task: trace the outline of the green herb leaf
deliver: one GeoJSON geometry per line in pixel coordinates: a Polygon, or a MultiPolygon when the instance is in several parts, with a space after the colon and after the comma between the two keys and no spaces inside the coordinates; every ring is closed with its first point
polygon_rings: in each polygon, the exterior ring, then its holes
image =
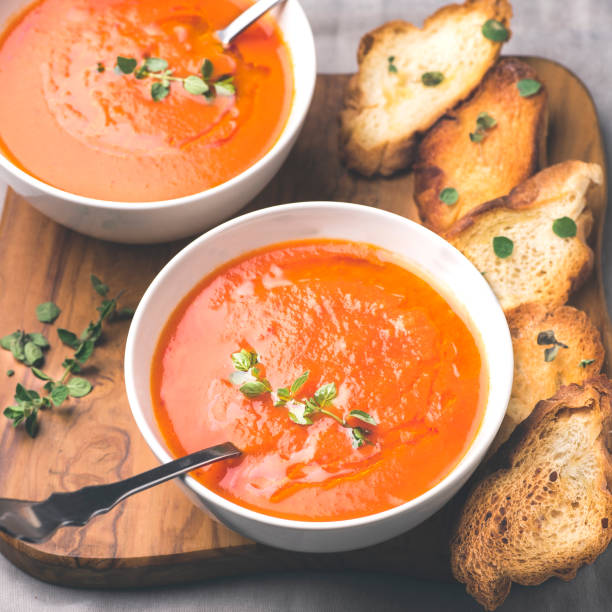
{"type": "Polygon", "coordinates": [[[86,395],[91,392],[92,386],[89,381],[83,378],[79,377],[73,377],[66,383],[70,396],[77,398],[82,397],[86,395]]]}
{"type": "Polygon", "coordinates": [[[203,78],[206,81],[208,81],[212,75],[213,71],[213,65],[212,61],[208,59],[204,59],[200,70],[203,78]]]}
{"type": "Polygon", "coordinates": [[[12,339],[10,345],[10,350],[16,360],[21,361],[25,361],[25,353],[24,349],[25,343],[25,335],[21,331],[18,336],[12,339]]]}
{"type": "Polygon", "coordinates": [[[290,393],[291,397],[294,397],[307,381],[310,373],[309,371],[305,371],[304,373],[293,382],[290,389],[290,393]]]}
{"type": "Polygon", "coordinates": [[[14,427],[18,425],[24,417],[24,411],[22,407],[16,406],[9,406],[3,411],[3,415],[8,418],[14,421],[13,424],[14,427]]]}
{"type": "Polygon", "coordinates": [[[374,418],[366,412],[359,410],[352,410],[349,412],[349,416],[359,419],[371,425],[375,426],[378,424],[374,418]]]}
{"type": "Polygon", "coordinates": [[[245,349],[241,349],[240,351],[232,354],[231,357],[234,366],[237,370],[246,372],[247,371],[258,363],[258,357],[257,353],[249,351],[245,349]]]}
{"type": "Polygon", "coordinates": [[[546,330],[539,333],[537,337],[537,345],[554,345],[544,350],[544,358],[546,362],[553,361],[557,356],[559,348],[567,348],[569,346],[557,340],[553,330],[546,330]]]}
{"type": "Polygon", "coordinates": [[[564,348],[568,348],[569,346],[557,340],[553,330],[545,330],[547,331],[540,332],[537,337],[537,345],[553,345],[564,348]]]}
{"type": "Polygon", "coordinates": [[[43,357],[43,353],[40,347],[33,342],[29,341],[25,344],[24,349],[25,358],[24,360],[26,364],[31,366],[38,364],[42,361],[43,357]]]}
{"type": "Polygon", "coordinates": [[[185,90],[194,95],[201,95],[205,93],[210,89],[206,82],[199,77],[194,75],[186,77],[183,83],[185,90]]]}
{"type": "Polygon", "coordinates": [[[396,73],[399,71],[394,63],[395,59],[395,56],[390,56],[387,58],[388,64],[388,72],[391,73],[396,73]]]}
{"type": "Polygon", "coordinates": [[[32,367],[31,370],[34,375],[38,378],[42,380],[49,381],[53,380],[51,377],[41,370],[35,367],[32,367]]]}
{"type": "Polygon", "coordinates": [[[97,71],[98,73],[102,73],[105,72],[105,67],[103,63],[101,62],[97,62],[97,71]]]}
{"type": "Polygon", "coordinates": [[[104,284],[95,274],[91,274],[90,278],[93,287],[98,294],[105,297],[109,289],[108,285],[104,284]]]}
{"type": "Polygon", "coordinates": [[[504,24],[497,20],[493,19],[488,19],[483,25],[481,30],[483,35],[488,39],[494,42],[505,42],[509,37],[509,32],[504,25],[504,24]]]}
{"type": "Polygon", "coordinates": [[[541,83],[533,79],[522,79],[517,82],[517,86],[519,93],[521,97],[529,97],[539,92],[541,88],[541,83]]]}
{"type": "Polygon", "coordinates": [[[557,344],[553,346],[545,349],[544,354],[544,358],[546,362],[550,362],[554,360],[555,359],[557,355],[559,350],[559,346],[557,344]]]}
{"type": "Polygon", "coordinates": [[[252,381],[254,382],[249,382],[241,386],[239,390],[246,396],[250,398],[255,398],[271,390],[269,384],[266,384],[266,381],[252,381]]]}
{"type": "Polygon", "coordinates": [[[485,132],[480,130],[476,130],[475,132],[471,132],[469,135],[471,141],[476,143],[480,143],[485,137],[486,136],[485,132]]]}
{"type": "Polygon", "coordinates": [[[444,78],[443,72],[435,71],[426,72],[421,75],[421,80],[423,84],[428,87],[436,86],[443,82],[444,78]]]}
{"type": "Polygon", "coordinates": [[[116,62],[116,70],[120,73],[128,75],[132,73],[135,69],[138,63],[136,59],[118,56],[116,62]]]}
{"type": "Polygon", "coordinates": [[[305,401],[305,405],[304,414],[312,414],[318,411],[319,410],[319,406],[318,405],[313,398],[309,398],[305,401]]]}
{"type": "Polygon", "coordinates": [[[69,390],[67,386],[63,384],[56,384],[50,394],[51,400],[56,407],[61,405],[69,396],[69,390]]]}
{"type": "Polygon", "coordinates": [[[545,345],[556,344],[557,342],[555,335],[553,330],[547,330],[539,333],[537,337],[537,345],[545,345]]]}
{"type": "Polygon", "coordinates": [[[584,368],[585,368],[589,365],[595,362],[595,359],[582,359],[579,363],[579,367],[584,368]]]}
{"type": "Polygon", "coordinates": [[[24,388],[22,384],[18,383],[16,387],[14,398],[19,404],[24,403],[30,403],[31,399],[30,395],[26,389],[24,388]]]}
{"type": "Polygon", "coordinates": [[[445,187],[439,194],[439,199],[446,204],[450,206],[456,204],[458,200],[459,196],[458,192],[455,188],[451,187],[445,187]]]}
{"type": "Polygon", "coordinates": [[[116,302],[115,298],[110,300],[103,300],[100,306],[95,309],[100,313],[100,322],[107,318],[112,314],[116,307],[116,302]]]}
{"type": "Polygon", "coordinates": [[[54,381],[47,381],[43,387],[46,391],[50,393],[52,391],[56,384],[54,381]]]}
{"type": "Polygon", "coordinates": [[[367,431],[359,427],[354,427],[356,428],[351,428],[352,444],[353,448],[359,448],[365,444],[367,440],[366,435],[367,437],[367,431]]]}
{"type": "Polygon", "coordinates": [[[304,415],[297,415],[293,412],[289,411],[288,415],[290,419],[294,422],[299,425],[310,425],[313,423],[311,419],[304,415]]]}
{"type": "Polygon", "coordinates": [[[158,73],[162,72],[168,68],[168,63],[165,59],[151,57],[146,59],[145,58],[144,67],[147,71],[154,73],[158,73]]]}
{"type": "Polygon", "coordinates": [[[290,400],[292,395],[292,393],[286,388],[279,388],[276,393],[278,397],[282,402],[286,402],[290,400]]]}
{"type": "Polygon", "coordinates": [[[215,91],[217,95],[226,96],[230,96],[235,95],[236,91],[233,76],[229,76],[219,80],[214,83],[215,91]]]}
{"type": "Polygon", "coordinates": [[[64,369],[68,369],[70,372],[77,373],[81,372],[81,367],[77,361],[73,359],[67,358],[62,362],[62,366],[64,369]]]}
{"type": "Polygon", "coordinates": [[[148,73],[144,64],[142,66],[137,69],[134,73],[135,78],[139,80],[145,79],[148,75],[148,73]]]}
{"type": "Polygon", "coordinates": [[[98,340],[102,332],[102,326],[101,321],[95,322],[97,323],[91,322],[89,323],[87,328],[81,333],[80,338],[82,340],[86,340],[90,339],[94,341],[94,342],[98,340]]]}
{"type": "Polygon", "coordinates": [[[45,336],[40,333],[34,332],[28,334],[30,340],[39,347],[44,349],[49,347],[49,343],[45,336]]]}
{"type": "Polygon", "coordinates": [[[514,244],[512,240],[506,237],[502,236],[495,236],[492,242],[494,251],[497,257],[502,258],[506,258],[510,256],[513,252],[514,244]]]}
{"type": "Polygon", "coordinates": [[[169,95],[170,91],[170,86],[159,82],[154,82],[151,87],[151,96],[154,101],[160,101],[164,99],[169,95]]]}
{"type": "Polygon", "coordinates": [[[62,311],[52,302],[50,301],[38,305],[36,309],[36,315],[39,321],[45,323],[53,323],[62,311]]]}
{"type": "Polygon", "coordinates": [[[336,386],[334,382],[330,383],[323,384],[316,392],[315,390],[314,398],[317,403],[319,407],[324,407],[328,405],[337,397],[337,393],[336,386]]]}
{"type": "Polygon", "coordinates": [[[14,340],[19,339],[22,335],[22,331],[17,331],[5,336],[0,339],[0,347],[6,350],[11,350],[11,346],[14,340]]]}
{"type": "Polygon", "coordinates": [[[25,422],[25,429],[29,436],[32,438],[36,437],[39,428],[39,424],[37,418],[38,414],[38,410],[36,407],[26,419],[25,422]]]}
{"type": "Polygon", "coordinates": [[[81,343],[77,337],[74,333],[62,328],[58,328],[57,332],[60,339],[63,343],[71,348],[76,349],[80,347],[81,343]]]}
{"type": "Polygon", "coordinates": [[[80,363],[85,363],[89,359],[93,352],[95,345],[95,341],[91,339],[82,343],[79,347],[74,356],[80,363]]]}
{"type": "Polygon", "coordinates": [[[14,374],[14,370],[10,369],[9,368],[6,372],[7,377],[12,377],[14,374]]]}
{"type": "Polygon", "coordinates": [[[562,238],[568,238],[575,237],[577,233],[577,228],[576,224],[572,218],[565,216],[554,220],[552,226],[553,232],[558,236],[562,238]]]}
{"type": "Polygon", "coordinates": [[[476,122],[478,127],[480,127],[485,130],[493,128],[497,125],[497,121],[490,115],[486,112],[481,112],[477,117],[476,122]]]}

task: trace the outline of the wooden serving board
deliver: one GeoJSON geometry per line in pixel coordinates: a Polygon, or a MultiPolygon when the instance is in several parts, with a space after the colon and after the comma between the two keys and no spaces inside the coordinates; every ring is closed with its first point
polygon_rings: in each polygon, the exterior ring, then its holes
{"type": "MultiPolygon", "coordinates": [[[[43,580],[66,585],[105,587],[158,585],[256,571],[310,568],[403,572],[418,577],[449,578],[448,535],[456,510],[452,503],[424,524],[398,538],[375,547],[339,554],[297,554],[255,544],[209,519],[188,500],[172,482],[130,497],[107,515],[96,518],[83,528],[64,528],[43,545],[29,545],[0,535],[0,551],[22,569],[43,580]]],[[[52,342],[44,369],[58,373],[66,352],[57,339],[56,326],[81,331],[93,317],[99,298],[90,287],[89,276],[94,273],[110,284],[113,291],[125,288],[124,304],[135,306],[152,278],[187,241],[157,246],[125,246],[98,241],[72,232],[47,219],[10,191],[0,227],[0,336],[18,329],[44,332],[52,342]],[[63,310],[55,326],[45,326],[35,320],[36,304],[53,299],[63,310]]],[[[42,499],[54,491],[65,491],[124,478],[157,464],[132,419],[123,385],[123,357],[128,321],[111,324],[86,373],[96,386],[88,397],[72,402],[71,407],[42,413],[40,434],[34,441],[0,418],[0,497],[42,499]]],[[[367,180],[344,170],[337,155],[337,115],[348,76],[319,76],[312,107],[299,141],[275,180],[248,207],[248,211],[275,203],[310,200],[332,200],[362,203],[416,218],[416,210],[411,199],[412,175],[406,174],[387,179],[367,180]]],[[[600,130],[593,102],[581,82],[559,64],[543,59],[527,58],[549,90],[550,101],[549,162],[553,163],[574,158],[606,165],[600,130]]],[[[607,200],[605,184],[594,191],[590,202],[595,216],[593,243],[598,255],[595,272],[572,303],[587,311],[602,332],[607,354],[612,355],[612,333],[603,292],[600,260],[604,215],[607,200]]],[[[0,351],[0,408],[11,404],[16,381],[38,389],[40,383],[6,351],[0,351]],[[11,379],[4,375],[9,367],[17,372],[11,379]]]]}

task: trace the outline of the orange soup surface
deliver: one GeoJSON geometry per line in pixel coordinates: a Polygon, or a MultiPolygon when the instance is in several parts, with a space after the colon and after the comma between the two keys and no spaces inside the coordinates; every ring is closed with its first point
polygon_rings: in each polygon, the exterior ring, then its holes
{"type": "Polygon", "coordinates": [[[322,240],[279,244],[241,257],[203,279],[182,301],[162,331],[154,356],[151,381],[156,418],[171,450],[177,456],[230,440],[244,452],[242,456],[196,471],[196,478],[216,493],[240,505],[274,516],[307,521],[340,520],[363,516],[395,507],[427,491],[451,471],[469,447],[480,425],[488,380],[477,342],[463,319],[430,284],[401,265],[390,253],[364,243],[322,240]],[[228,379],[235,368],[229,355],[243,349],[258,352],[261,370],[273,390],[288,386],[307,370],[310,374],[296,399],[310,398],[324,383],[336,383],[337,396],[327,409],[346,421],[347,428],[321,412],[311,416],[312,425],[298,425],[289,418],[287,406],[275,406],[272,393],[249,399],[228,379]],[[355,447],[352,426],[369,431],[366,444],[355,447]],[[365,411],[379,424],[372,426],[348,415],[351,410],[365,411]]]}
{"type": "Polygon", "coordinates": [[[6,95],[0,96],[0,147],[4,155],[25,171],[48,184],[73,193],[100,199],[130,202],[164,200],[196,193],[231,179],[262,157],[276,142],[288,116],[294,92],[290,56],[272,16],[267,16],[242,33],[225,52],[212,33],[225,26],[250,4],[247,0],[40,0],[17,17],[0,40],[0,76],[6,95]],[[115,68],[118,56],[137,60],[139,68],[147,57],[165,59],[173,77],[203,76],[201,71],[205,58],[213,62],[209,82],[232,77],[236,93],[226,90],[208,97],[187,92],[181,81],[169,81],[170,93],[163,99],[153,100],[152,87],[160,78],[135,78],[134,74],[119,74],[115,68]]]}

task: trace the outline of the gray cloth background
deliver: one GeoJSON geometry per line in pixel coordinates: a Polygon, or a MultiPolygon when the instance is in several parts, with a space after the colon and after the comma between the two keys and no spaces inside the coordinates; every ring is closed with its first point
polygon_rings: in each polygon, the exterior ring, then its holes
{"type": "MultiPolygon", "coordinates": [[[[480,610],[460,585],[417,581],[394,575],[349,572],[331,573],[306,572],[272,575],[253,575],[179,587],[123,591],[91,591],[58,587],[42,583],[21,572],[0,556],[0,612],[57,610],[180,611],[184,610],[239,611],[335,611],[480,610]]],[[[612,29],[612,0],[513,0],[515,16],[512,24],[513,38],[505,48],[505,54],[537,55],[554,59],[568,67],[582,79],[592,93],[599,112],[605,142],[609,144],[612,133],[612,47],[610,40],[612,29]]],[[[319,72],[349,72],[355,69],[355,52],[359,38],[363,33],[387,20],[400,18],[419,23],[446,0],[301,0],[312,24],[317,48],[319,72]]],[[[575,580],[567,584],[555,579],[535,588],[515,587],[501,611],[545,610],[556,611],[595,611],[612,609],[612,547],[593,565],[581,570],[575,580]]],[[[610,257],[612,247],[609,240],[603,255],[608,304],[612,296],[610,257]]],[[[606,234],[611,237],[612,225],[608,222],[606,234]]]]}

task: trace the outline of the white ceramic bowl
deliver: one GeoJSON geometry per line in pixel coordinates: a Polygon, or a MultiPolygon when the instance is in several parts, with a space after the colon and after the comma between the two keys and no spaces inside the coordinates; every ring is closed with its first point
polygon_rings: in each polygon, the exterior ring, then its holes
{"type": "Polygon", "coordinates": [[[489,375],[487,406],[480,429],[465,455],[448,476],[424,494],[395,508],[361,518],[326,522],[307,522],[272,517],[244,508],[221,497],[189,476],[180,482],[192,499],[229,527],[255,540],[274,546],[298,551],[321,552],[340,551],[375,544],[407,531],[433,514],[457,492],[480,462],[496,434],[505,412],[511,389],[513,373],[513,352],[506,320],[495,296],[478,270],[457,250],[439,236],[413,222],[394,214],[361,205],[324,202],[313,202],[278,206],[247,214],[227,222],[198,238],[174,257],[155,278],[139,304],[128,334],[125,362],[125,376],[128,399],[135,419],[148,444],[162,463],[172,459],[154,418],[150,392],[151,361],[160,332],[179,301],[205,276],[222,264],[246,252],[284,240],[315,238],[332,238],[366,242],[382,247],[400,256],[412,270],[427,279],[464,314],[475,336],[480,336],[481,349],[489,375]]]}
{"type": "MultiPolygon", "coordinates": [[[[76,195],[53,187],[31,176],[17,167],[0,153],[0,181],[7,184],[24,197],[38,210],[59,223],[77,231],[94,237],[116,242],[135,243],[153,243],[167,241],[197,234],[235,213],[258,194],[277,172],[287,156],[299,133],[311,102],[316,76],[316,63],[314,43],[311,28],[298,0],[288,0],[285,4],[271,11],[279,24],[292,59],[294,79],[294,98],[287,122],[277,142],[263,157],[242,173],[220,185],[194,195],[158,202],[132,203],[105,201],[76,195]]],[[[4,24],[19,11],[30,4],[34,0],[0,0],[0,24],[4,24]]]]}

